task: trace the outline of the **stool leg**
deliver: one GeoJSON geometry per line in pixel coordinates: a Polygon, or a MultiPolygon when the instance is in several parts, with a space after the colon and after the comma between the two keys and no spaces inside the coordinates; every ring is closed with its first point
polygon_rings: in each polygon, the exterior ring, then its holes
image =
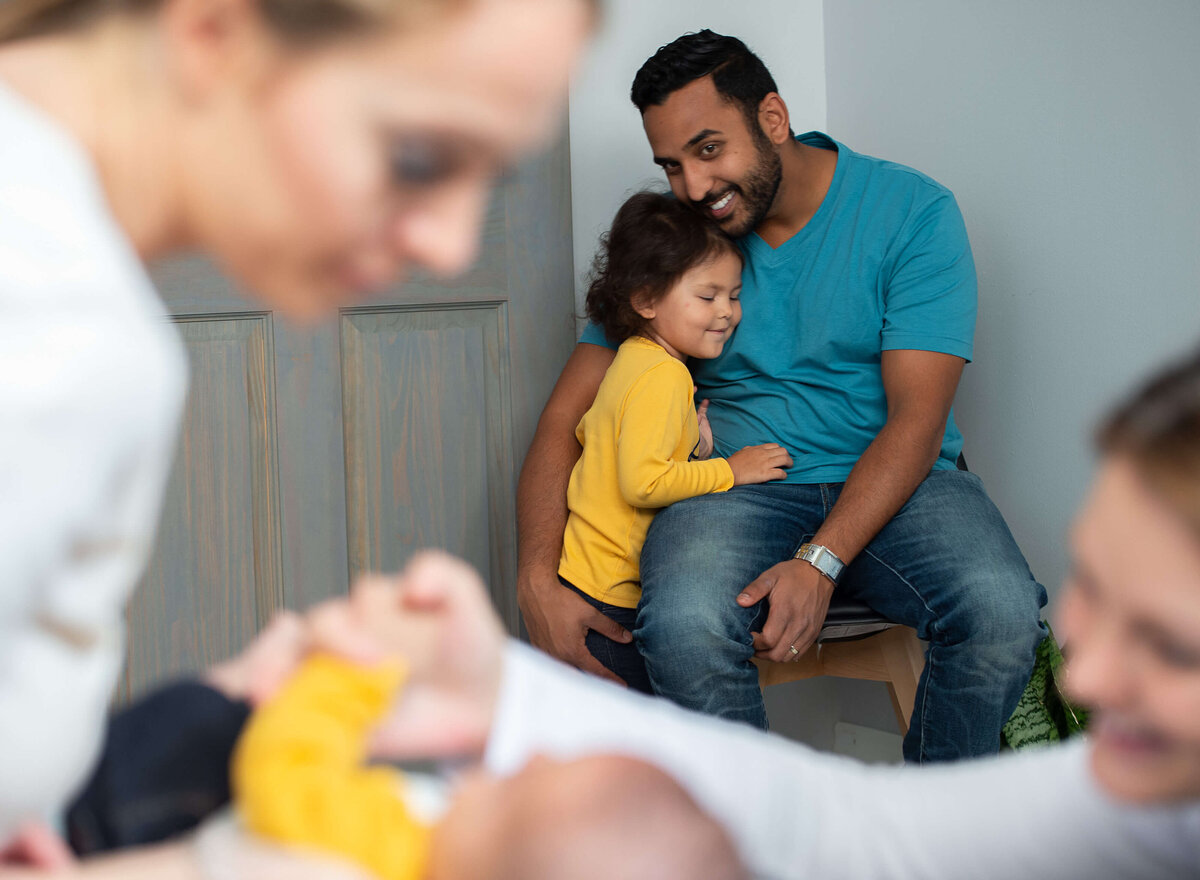
{"type": "Polygon", "coordinates": [[[880,646],[888,672],[888,689],[901,733],[906,735],[915,702],[918,681],[924,668],[924,654],[922,646],[914,630],[908,627],[896,626],[880,636],[880,646]]]}

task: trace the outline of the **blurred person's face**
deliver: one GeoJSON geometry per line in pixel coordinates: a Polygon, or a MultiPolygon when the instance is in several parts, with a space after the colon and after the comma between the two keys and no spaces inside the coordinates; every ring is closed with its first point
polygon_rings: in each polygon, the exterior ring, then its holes
{"type": "Polygon", "coordinates": [[[239,36],[183,35],[201,46],[177,62],[200,96],[180,138],[187,241],[211,254],[242,285],[271,304],[299,316],[315,316],[340,303],[398,281],[414,266],[444,277],[463,271],[473,260],[490,188],[499,173],[550,138],[569,72],[589,28],[589,12],[582,0],[474,0],[407,31],[337,41],[326,47],[301,51],[280,47],[260,26],[246,25],[239,36]]]}
{"type": "Polygon", "coordinates": [[[1073,568],[1059,606],[1059,629],[1067,656],[1067,684],[1074,697],[1094,710],[1090,725],[1092,770],[1099,783],[1117,798],[1146,803],[1200,798],[1200,542],[1175,513],[1149,491],[1131,464],[1117,457],[1104,463],[1072,531],[1073,568]]]}

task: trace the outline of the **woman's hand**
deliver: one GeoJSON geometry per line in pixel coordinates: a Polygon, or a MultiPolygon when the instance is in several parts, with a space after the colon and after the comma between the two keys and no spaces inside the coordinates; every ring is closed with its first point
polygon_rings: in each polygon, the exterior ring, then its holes
{"type": "Polygon", "coordinates": [[[75,863],[75,858],[63,839],[42,822],[27,822],[17,829],[16,833],[0,850],[0,877],[7,877],[6,866],[22,866],[41,871],[51,872],[64,870],[75,863]]]}
{"type": "Polygon", "coordinates": [[[396,707],[378,728],[371,753],[392,758],[479,754],[485,746],[499,689],[506,635],[482,582],[470,565],[441,552],[424,552],[414,557],[400,577],[398,588],[389,597],[390,608],[380,603],[380,593],[370,593],[359,607],[376,619],[374,625],[381,637],[389,628],[395,636],[394,647],[410,659],[410,678],[396,707]]]}

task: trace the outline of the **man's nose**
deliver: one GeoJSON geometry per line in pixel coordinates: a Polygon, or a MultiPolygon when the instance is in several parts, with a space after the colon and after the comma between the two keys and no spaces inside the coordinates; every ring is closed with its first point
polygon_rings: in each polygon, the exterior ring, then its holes
{"type": "Polygon", "coordinates": [[[692,203],[702,203],[712,194],[711,190],[712,178],[702,167],[695,163],[684,163],[681,169],[683,177],[685,194],[692,203]]]}

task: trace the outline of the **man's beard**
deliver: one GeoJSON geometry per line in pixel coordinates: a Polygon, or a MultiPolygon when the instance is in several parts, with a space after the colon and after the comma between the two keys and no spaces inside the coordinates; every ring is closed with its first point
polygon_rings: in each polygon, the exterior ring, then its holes
{"type": "MultiPolygon", "coordinates": [[[[738,211],[719,224],[721,229],[732,238],[739,238],[752,233],[766,217],[772,206],[782,179],[782,166],[780,158],[771,143],[761,131],[757,130],[755,141],[757,152],[757,162],[748,172],[741,183],[731,185],[729,189],[737,193],[741,204],[738,211]]],[[[727,190],[693,205],[701,210],[724,195],[727,190]]]]}

